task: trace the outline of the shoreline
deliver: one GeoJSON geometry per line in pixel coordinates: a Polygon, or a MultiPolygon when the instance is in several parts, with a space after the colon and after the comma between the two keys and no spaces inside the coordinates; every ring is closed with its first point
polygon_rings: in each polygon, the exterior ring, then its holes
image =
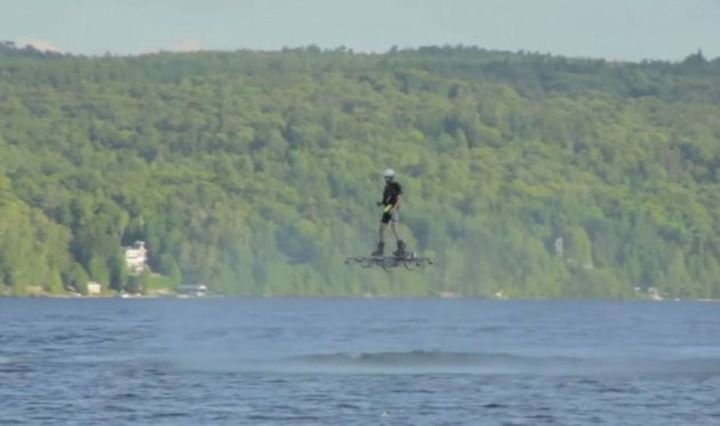
{"type": "Polygon", "coordinates": [[[507,298],[472,296],[460,296],[446,297],[442,295],[426,296],[380,295],[313,295],[309,296],[287,295],[265,296],[232,296],[219,294],[199,296],[170,293],[163,294],[138,295],[126,294],[107,294],[82,296],[84,295],[64,294],[0,295],[0,299],[85,299],[89,300],[98,299],[240,299],[312,299],[319,300],[323,299],[334,300],[342,299],[375,300],[393,299],[404,300],[480,300],[504,302],[509,301],[597,301],[669,303],[680,302],[720,303],[720,299],[702,298],[675,299],[667,298],[663,299],[643,298],[541,298],[526,297],[507,298]]]}

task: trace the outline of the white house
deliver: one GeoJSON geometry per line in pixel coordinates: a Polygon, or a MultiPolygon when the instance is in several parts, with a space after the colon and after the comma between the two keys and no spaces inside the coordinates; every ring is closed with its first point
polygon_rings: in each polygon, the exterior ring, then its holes
{"type": "Polygon", "coordinates": [[[143,241],[136,241],[131,247],[125,247],[125,260],[128,268],[132,274],[139,274],[148,268],[147,264],[148,256],[148,252],[143,241]]]}
{"type": "Polygon", "coordinates": [[[100,283],[93,281],[91,281],[87,283],[87,294],[90,295],[100,295],[101,293],[102,287],[100,283]]]}

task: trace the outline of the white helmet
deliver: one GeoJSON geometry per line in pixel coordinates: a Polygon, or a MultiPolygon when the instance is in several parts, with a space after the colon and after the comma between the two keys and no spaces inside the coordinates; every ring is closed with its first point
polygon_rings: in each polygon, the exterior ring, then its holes
{"type": "Polygon", "coordinates": [[[394,170],[389,168],[384,171],[384,177],[387,178],[394,178],[395,176],[395,172],[394,170]]]}

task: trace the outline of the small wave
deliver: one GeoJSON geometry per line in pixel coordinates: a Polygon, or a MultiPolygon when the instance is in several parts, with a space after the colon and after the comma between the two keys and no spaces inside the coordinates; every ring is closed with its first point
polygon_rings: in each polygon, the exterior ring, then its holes
{"type": "Polygon", "coordinates": [[[575,375],[579,376],[612,375],[693,375],[716,376],[720,375],[720,359],[649,360],[645,359],[598,359],[554,356],[532,356],[502,353],[485,353],[430,351],[417,350],[404,352],[373,352],[312,354],[293,357],[284,360],[282,367],[293,367],[302,372],[381,373],[459,373],[493,375],[521,374],[526,375],[575,375]]]}
{"type": "Polygon", "coordinates": [[[30,371],[30,366],[26,363],[17,358],[6,357],[0,356],[0,373],[17,373],[30,371]]]}
{"type": "MultiPolygon", "coordinates": [[[[493,365],[523,364],[537,359],[529,357],[502,353],[477,353],[459,352],[425,351],[418,350],[406,352],[375,352],[314,354],[295,357],[289,359],[310,364],[368,366],[408,367],[425,366],[469,366],[495,364],[493,365]]],[[[562,361],[573,362],[573,358],[555,358],[562,361]]]]}
{"type": "Polygon", "coordinates": [[[573,366],[582,361],[574,358],[557,358],[546,359],[503,353],[477,353],[461,352],[427,351],[416,350],[405,352],[376,352],[313,354],[295,357],[287,359],[287,363],[307,370],[352,372],[405,373],[464,373],[487,374],[516,374],[537,372],[540,365],[544,365],[546,371],[549,367],[568,366],[573,366]]]}

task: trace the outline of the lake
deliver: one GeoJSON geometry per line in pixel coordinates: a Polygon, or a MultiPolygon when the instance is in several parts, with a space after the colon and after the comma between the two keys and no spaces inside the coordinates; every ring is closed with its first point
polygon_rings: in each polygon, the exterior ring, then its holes
{"type": "Polygon", "coordinates": [[[659,425],[720,424],[720,304],[693,302],[529,301],[355,299],[24,299],[0,298],[0,424],[181,424],[433,425],[437,424],[506,425],[565,424],[659,425]]]}

